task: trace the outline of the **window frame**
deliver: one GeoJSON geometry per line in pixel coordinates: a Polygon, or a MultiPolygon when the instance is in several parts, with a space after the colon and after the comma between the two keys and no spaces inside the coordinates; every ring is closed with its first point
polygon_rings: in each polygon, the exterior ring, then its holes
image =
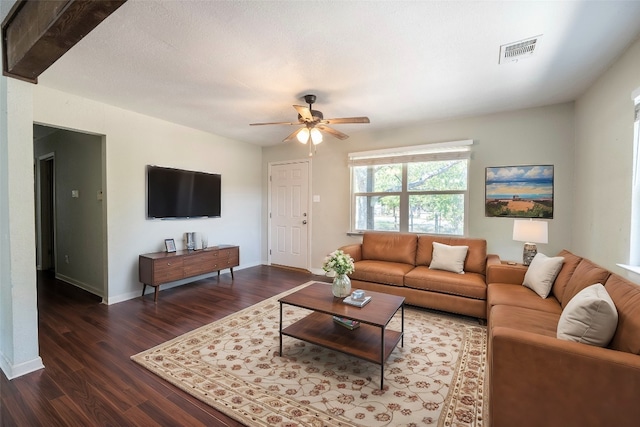
{"type": "Polygon", "coordinates": [[[469,209],[470,167],[470,150],[473,140],[462,140],[449,142],[371,151],[355,153],[349,153],[350,185],[350,234],[361,234],[367,231],[377,231],[379,230],[360,229],[356,228],[356,201],[358,197],[372,197],[399,196],[399,210],[400,214],[398,230],[389,230],[387,232],[425,234],[425,232],[415,231],[409,231],[410,215],[410,196],[429,195],[463,195],[463,207],[462,234],[437,234],[444,236],[466,236],[468,228],[469,209]],[[441,161],[448,160],[466,160],[466,190],[408,190],[408,171],[410,163],[417,163],[441,161]],[[401,190],[392,192],[356,192],[354,184],[355,167],[370,166],[392,165],[393,164],[401,164],[401,190]]]}
{"type": "Polygon", "coordinates": [[[634,102],[633,144],[632,188],[631,199],[631,213],[630,234],[629,265],[640,267],[640,87],[631,95],[634,102]]]}
{"type": "Polygon", "coordinates": [[[640,180],[640,87],[634,90],[631,95],[631,99],[633,102],[633,138],[632,142],[633,148],[632,163],[630,219],[629,228],[629,246],[628,263],[617,263],[616,265],[635,274],[640,275],[640,180]]]}

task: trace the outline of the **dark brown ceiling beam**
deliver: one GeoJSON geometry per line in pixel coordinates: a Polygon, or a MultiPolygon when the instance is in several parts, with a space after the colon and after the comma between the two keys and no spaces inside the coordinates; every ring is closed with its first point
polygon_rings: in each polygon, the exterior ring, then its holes
{"type": "Polygon", "coordinates": [[[127,0],[18,0],[2,24],[2,33],[3,53],[2,57],[3,75],[35,83],[39,75],[43,72],[99,24],[122,5],[127,0]]]}

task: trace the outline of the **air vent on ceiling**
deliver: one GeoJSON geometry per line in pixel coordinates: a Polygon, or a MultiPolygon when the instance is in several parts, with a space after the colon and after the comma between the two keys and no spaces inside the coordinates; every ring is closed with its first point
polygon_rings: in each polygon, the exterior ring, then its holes
{"type": "Polygon", "coordinates": [[[500,53],[499,64],[518,62],[518,60],[531,57],[535,53],[542,35],[523,40],[503,45],[500,48],[500,53]]]}

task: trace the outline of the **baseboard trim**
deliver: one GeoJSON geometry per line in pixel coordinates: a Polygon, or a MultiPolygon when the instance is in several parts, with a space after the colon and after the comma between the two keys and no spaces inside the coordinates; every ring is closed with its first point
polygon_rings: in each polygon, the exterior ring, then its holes
{"type": "Polygon", "coordinates": [[[6,377],[10,380],[30,373],[44,368],[42,360],[39,356],[29,361],[25,362],[15,365],[8,360],[4,354],[0,354],[0,367],[4,373],[6,377]]]}
{"type": "Polygon", "coordinates": [[[66,282],[80,288],[97,296],[104,298],[104,291],[97,289],[94,287],[85,283],[64,275],[56,272],[55,277],[59,280],[66,282]]]}
{"type": "Polygon", "coordinates": [[[311,268],[310,270],[312,274],[317,275],[326,276],[327,274],[327,272],[320,268],[311,268]]]}
{"type": "Polygon", "coordinates": [[[324,276],[327,274],[326,273],[323,269],[319,268],[301,268],[284,265],[274,263],[266,264],[267,265],[269,265],[273,267],[296,271],[311,273],[311,274],[324,276]]]}

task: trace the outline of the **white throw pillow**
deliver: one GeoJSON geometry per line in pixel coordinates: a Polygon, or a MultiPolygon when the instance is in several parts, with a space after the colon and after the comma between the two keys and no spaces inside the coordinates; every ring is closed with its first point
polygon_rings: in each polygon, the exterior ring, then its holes
{"type": "Polygon", "coordinates": [[[432,260],[429,266],[430,269],[435,269],[449,271],[460,274],[464,274],[464,264],[469,246],[451,246],[435,242],[433,242],[433,251],[432,260]]]}
{"type": "Polygon", "coordinates": [[[616,331],[618,319],[617,309],[603,284],[597,283],[582,290],[571,299],[562,312],[557,329],[557,338],[572,341],[603,347],[608,345],[616,331]]]}
{"type": "Polygon", "coordinates": [[[548,257],[541,253],[537,253],[528,268],[525,274],[523,285],[537,293],[542,298],[547,298],[551,290],[553,284],[561,268],[564,261],[564,257],[548,257]]]}

